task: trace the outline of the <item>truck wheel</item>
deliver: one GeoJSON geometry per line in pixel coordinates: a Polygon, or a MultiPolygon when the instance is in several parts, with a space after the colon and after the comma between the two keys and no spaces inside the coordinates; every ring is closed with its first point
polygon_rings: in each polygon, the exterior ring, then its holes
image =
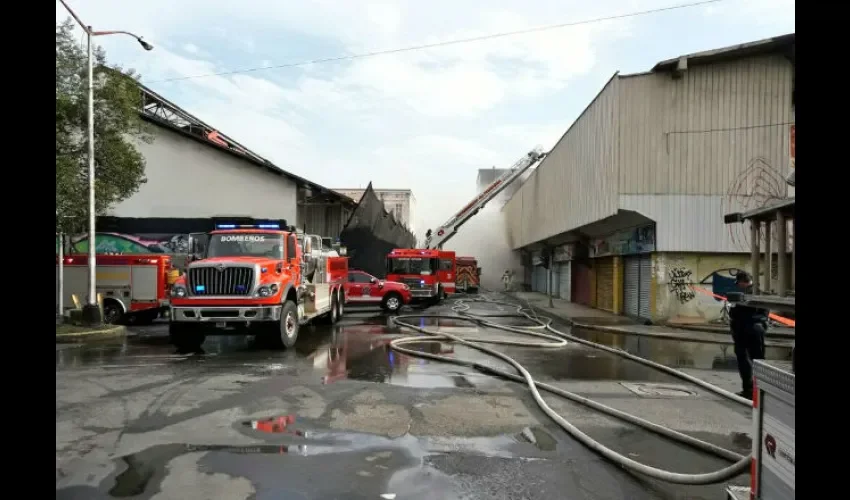
{"type": "Polygon", "coordinates": [[[337,298],[338,314],[338,319],[342,319],[344,312],[345,297],[344,293],[340,288],[340,290],[337,295],[338,299],[337,298]]]}
{"type": "Polygon", "coordinates": [[[331,303],[331,307],[327,317],[328,319],[328,323],[332,325],[337,323],[339,320],[339,314],[340,310],[337,295],[332,295],[331,303]]]}
{"type": "Polygon", "coordinates": [[[279,333],[280,342],[284,348],[290,348],[295,345],[299,331],[299,325],[297,307],[292,301],[286,301],[282,309],[278,335],[279,333]]]}
{"type": "Polygon", "coordinates": [[[382,308],[389,312],[397,312],[401,308],[402,304],[402,300],[400,295],[396,293],[390,293],[383,299],[382,308]]]}
{"type": "Polygon", "coordinates": [[[117,324],[121,319],[123,315],[123,309],[116,301],[112,300],[106,300],[103,304],[103,323],[108,324],[117,324]]]}
{"type": "Polygon", "coordinates": [[[169,322],[169,337],[170,343],[176,347],[179,354],[186,354],[200,352],[205,336],[202,331],[198,328],[198,325],[174,322],[169,322]]]}

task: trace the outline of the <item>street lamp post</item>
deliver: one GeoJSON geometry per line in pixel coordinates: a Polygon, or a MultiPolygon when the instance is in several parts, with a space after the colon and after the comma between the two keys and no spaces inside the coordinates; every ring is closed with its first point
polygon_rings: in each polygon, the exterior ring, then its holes
{"type": "Polygon", "coordinates": [[[87,113],[88,129],[88,182],[89,204],[88,237],[89,242],[88,257],[88,263],[89,285],[87,302],[82,311],[83,322],[89,324],[99,324],[102,320],[101,313],[97,302],[96,285],[96,240],[95,225],[96,219],[95,196],[94,124],[94,92],[93,69],[94,65],[93,56],[93,37],[120,34],[128,35],[136,39],[144,49],[149,51],[153,49],[152,45],[144,41],[141,37],[126,31],[94,31],[91,26],[84,24],[76,14],[69,6],[65,0],[59,0],[81,27],[87,35],[87,79],[88,109],[87,113]]]}

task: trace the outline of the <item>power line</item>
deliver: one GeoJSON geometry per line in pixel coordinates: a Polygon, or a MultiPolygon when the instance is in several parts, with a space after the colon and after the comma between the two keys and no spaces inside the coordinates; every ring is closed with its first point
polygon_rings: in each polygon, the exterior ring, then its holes
{"type": "Polygon", "coordinates": [[[217,76],[223,76],[262,71],[266,70],[291,68],[323,63],[345,61],[398,53],[415,51],[433,48],[488,40],[582,25],[598,23],[613,20],[623,19],[717,3],[726,0],[703,0],[687,3],[623,14],[550,25],[541,26],[520,30],[490,34],[472,37],[384,50],[318,59],[271,66],[254,67],[236,70],[171,78],[146,82],[147,84],[179,81],[217,76]]]}

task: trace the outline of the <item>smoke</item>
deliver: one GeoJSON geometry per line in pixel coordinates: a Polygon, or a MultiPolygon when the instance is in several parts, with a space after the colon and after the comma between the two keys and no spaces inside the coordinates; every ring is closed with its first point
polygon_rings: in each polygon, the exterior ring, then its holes
{"type": "Polygon", "coordinates": [[[482,268],[481,286],[490,289],[498,289],[502,287],[501,277],[506,270],[512,270],[514,274],[514,283],[520,281],[523,275],[521,266],[519,253],[511,250],[508,241],[504,217],[501,208],[503,203],[493,200],[487,206],[460,228],[457,234],[444,245],[444,250],[454,250],[457,256],[472,256],[478,260],[478,266],[482,268]]]}

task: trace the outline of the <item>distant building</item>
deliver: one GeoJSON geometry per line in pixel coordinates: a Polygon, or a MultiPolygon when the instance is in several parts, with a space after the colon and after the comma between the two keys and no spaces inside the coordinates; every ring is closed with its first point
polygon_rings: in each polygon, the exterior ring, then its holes
{"type": "MultiPolygon", "coordinates": [[[[374,192],[383,203],[386,210],[394,216],[397,221],[405,225],[411,232],[415,234],[415,230],[413,221],[415,209],[415,197],[410,189],[374,189],[374,192]]],[[[333,190],[357,201],[359,201],[366,189],[360,189],[342,188],[333,190]]]]}

